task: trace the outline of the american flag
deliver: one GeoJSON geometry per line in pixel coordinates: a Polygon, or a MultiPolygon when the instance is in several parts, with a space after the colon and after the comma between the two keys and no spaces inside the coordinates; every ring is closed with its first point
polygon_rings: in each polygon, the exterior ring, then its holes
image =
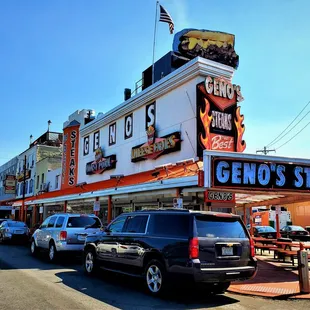
{"type": "Polygon", "coordinates": [[[170,34],[173,34],[174,28],[174,24],[172,19],[169,13],[160,5],[160,17],[159,21],[168,23],[169,24],[170,34]]]}

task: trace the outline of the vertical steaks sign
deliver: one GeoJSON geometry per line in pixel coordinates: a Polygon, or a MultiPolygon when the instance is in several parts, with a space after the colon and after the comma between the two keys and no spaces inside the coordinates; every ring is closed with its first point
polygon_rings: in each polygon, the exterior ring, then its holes
{"type": "Polygon", "coordinates": [[[229,188],[242,188],[254,190],[264,189],[275,190],[310,190],[310,166],[277,162],[273,162],[249,160],[213,157],[211,163],[211,171],[212,187],[229,188]]]}
{"type": "Polygon", "coordinates": [[[72,121],[64,130],[63,154],[62,159],[62,184],[61,188],[63,189],[71,187],[76,185],[77,181],[78,161],[79,134],[79,128],[80,124],[76,121],[72,121]]]}
{"type": "Polygon", "coordinates": [[[214,150],[239,152],[243,152],[246,146],[245,141],[242,139],[245,128],[243,124],[244,117],[240,113],[240,107],[237,106],[237,102],[241,102],[243,99],[241,92],[240,86],[231,84],[230,82],[222,78],[213,78],[208,76],[205,81],[197,85],[197,155],[202,156],[203,149],[214,150]]]}

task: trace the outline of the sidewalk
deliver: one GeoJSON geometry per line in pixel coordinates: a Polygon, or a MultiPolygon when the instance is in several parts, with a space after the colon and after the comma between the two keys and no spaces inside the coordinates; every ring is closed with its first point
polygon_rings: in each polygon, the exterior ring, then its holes
{"type": "Polygon", "coordinates": [[[256,256],[258,260],[258,272],[255,278],[247,281],[232,283],[227,291],[242,294],[273,298],[295,298],[310,299],[310,294],[300,294],[299,290],[298,273],[297,266],[293,267],[291,263],[284,263],[273,258],[273,254],[267,254],[267,250],[263,256],[256,256]]]}

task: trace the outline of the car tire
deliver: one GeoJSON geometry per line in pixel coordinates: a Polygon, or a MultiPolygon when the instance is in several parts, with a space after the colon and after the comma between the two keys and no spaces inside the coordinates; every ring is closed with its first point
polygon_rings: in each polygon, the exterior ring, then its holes
{"type": "Polygon", "coordinates": [[[94,249],[89,248],[84,251],[83,260],[84,270],[85,274],[89,276],[93,276],[96,272],[98,268],[96,258],[96,254],[94,249]]]}
{"type": "Polygon", "coordinates": [[[48,256],[50,262],[55,262],[57,257],[57,250],[54,242],[52,240],[49,245],[48,256]]]}
{"type": "Polygon", "coordinates": [[[31,242],[30,247],[30,251],[33,256],[36,256],[38,253],[38,247],[37,247],[34,239],[32,239],[31,242]]]}
{"type": "Polygon", "coordinates": [[[216,295],[220,294],[224,294],[227,290],[229,287],[231,283],[229,282],[225,282],[221,283],[217,283],[219,284],[213,286],[212,293],[216,295]]]}
{"type": "Polygon", "coordinates": [[[163,294],[165,292],[167,284],[167,274],[164,266],[159,260],[155,259],[152,259],[147,265],[145,269],[145,274],[144,276],[146,289],[148,293],[154,296],[158,296],[163,294]]]}

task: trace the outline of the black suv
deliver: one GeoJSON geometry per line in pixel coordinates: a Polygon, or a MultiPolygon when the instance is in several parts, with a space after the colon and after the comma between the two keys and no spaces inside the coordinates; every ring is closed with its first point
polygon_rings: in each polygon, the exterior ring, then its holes
{"type": "Polygon", "coordinates": [[[123,214],[119,216],[101,233],[94,236],[87,236],[84,249],[84,264],[85,272],[89,275],[95,273],[98,267],[107,270],[142,277],[149,292],[156,295],[163,291],[172,278],[181,282],[192,280],[203,283],[214,293],[222,293],[226,291],[231,281],[248,279],[255,276],[257,268],[257,262],[254,256],[254,244],[240,217],[232,214],[183,210],[154,210],[152,211],[141,211],[123,214]]]}

